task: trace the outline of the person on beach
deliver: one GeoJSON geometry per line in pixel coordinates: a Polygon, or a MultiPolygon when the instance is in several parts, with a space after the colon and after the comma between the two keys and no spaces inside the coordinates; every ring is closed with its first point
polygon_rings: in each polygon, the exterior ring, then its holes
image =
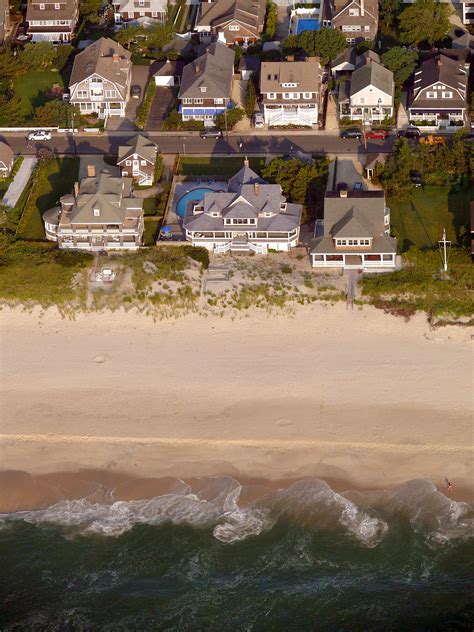
{"type": "Polygon", "coordinates": [[[445,478],[447,486],[447,491],[450,492],[451,492],[453,488],[452,484],[447,478],[447,477],[445,478]]]}

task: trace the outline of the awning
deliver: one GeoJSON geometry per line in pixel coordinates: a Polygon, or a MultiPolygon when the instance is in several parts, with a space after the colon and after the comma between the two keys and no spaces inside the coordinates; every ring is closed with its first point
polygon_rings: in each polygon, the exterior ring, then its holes
{"type": "Polygon", "coordinates": [[[196,115],[194,116],[210,115],[214,116],[223,113],[225,108],[191,108],[179,106],[178,110],[181,114],[186,115],[196,115]]]}

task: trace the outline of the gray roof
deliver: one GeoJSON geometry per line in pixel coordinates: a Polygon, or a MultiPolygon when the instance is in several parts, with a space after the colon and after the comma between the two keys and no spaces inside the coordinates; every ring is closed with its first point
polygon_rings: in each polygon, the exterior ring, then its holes
{"type": "Polygon", "coordinates": [[[27,21],[50,20],[72,20],[78,12],[78,0],[53,0],[52,2],[48,2],[45,0],[41,2],[28,0],[27,6],[26,19],[27,21]],[[55,8],[56,4],[59,4],[59,9],[55,8]],[[45,7],[42,9],[40,8],[40,4],[45,7]]]}
{"type": "Polygon", "coordinates": [[[212,2],[200,2],[200,17],[197,24],[202,27],[209,26],[215,28],[226,25],[229,22],[237,22],[245,26],[253,34],[257,35],[263,26],[265,16],[266,6],[265,0],[220,0],[212,2]]]}
{"type": "Polygon", "coordinates": [[[132,198],[132,179],[113,176],[106,173],[102,173],[95,177],[86,177],[81,180],[78,194],[71,211],[70,222],[76,224],[109,224],[123,224],[127,218],[129,210],[141,210],[143,206],[143,199],[132,198]],[[98,209],[99,215],[94,215],[94,209],[98,209]]]}
{"type": "Polygon", "coordinates": [[[155,77],[155,76],[170,77],[181,77],[183,71],[184,65],[184,61],[180,60],[165,60],[152,63],[150,70],[150,74],[155,77]]]}
{"type": "Polygon", "coordinates": [[[179,98],[220,98],[229,99],[231,94],[234,65],[235,52],[223,44],[215,41],[204,54],[185,66],[182,75],[179,98]],[[205,93],[200,88],[206,88],[205,93]]]}
{"type": "MultiPolygon", "coordinates": [[[[192,204],[188,205],[183,223],[184,228],[193,231],[224,231],[224,218],[246,219],[254,217],[257,221],[257,225],[238,225],[238,230],[243,232],[264,231],[288,232],[300,226],[302,206],[294,204],[287,204],[285,209],[286,198],[282,194],[280,184],[267,184],[253,171],[248,166],[244,166],[229,182],[229,191],[225,193],[209,192],[205,194],[203,204],[204,212],[193,215],[192,204]]],[[[237,229],[237,225],[233,225],[233,230],[237,229]]]]}
{"type": "Polygon", "coordinates": [[[306,61],[263,62],[261,66],[260,81],[260,92],[265,94],[268,93],[280,93],[287,90],[282,84],[295,83],[297,91],[304,92],[319,93],[322,75],[321,66],[318,58],[313,58],[306,61]]]}
{"type": "Polygon", "coordinates": [[[111,39],[107,38],[100,38],[100,39],[86,47],[82,52],[75,56],[70,81],[69,83],[70,87],[84,80],[94,74],[97,74],[123,88],[127,85],[127,81],[131,72],[131,53],[118,43],[111,39]],[[119,55],[118,61],[114,61],[113,54],[119,55]]]}
{"type": "Polygon", "coordinates": [[[385,235],[385,226],[384,222],[385,210],[385,197],[383,191],[348,191],[346,198],[339,192],[328,191],[325,196],[324,205],[324,235],[313,242],[311,252],[336,252],[334,244],[334,238],[372,238],[372,247],[358,248],[356,253],[360,251],[381,252],[396,252],[396,239],[385,235]]]}
{"type": "Polygon", "coordinates": [[[7,166],[10,164],[14,156],[13,150],[11,148],[8,144],[4,142],[0,142],[0,162],[2,162],[7,166]]]}
{"type": "Polygon", "coordinates": [[[255,72],[259,72],[261,65],[261,59],[255,55],[243,55],[240,60],[238,67],[239,71],[245,70],[255,72]]]}
{"type": "Polygon", "coordinates": [[[450,108],[461,108],[466,107],[466,94],[468,78],[468,74],[464,63],[451,59],[444,55],[438,55],[422,63],[421,67],[415,73],[414,96],[413,100],[409,106],[413,108],[425,108],[436,109],[437,107],[450,108]],[[441,98],[431,99],[423,98],[423,91],[438,82],[461,93],[455,92],[452,99],[445,99],[441,98]]]}
{"type": "Polygon", "coordinates": [[[366,169],[375,166],[376,163],[385,164],[385,163],[389,155],[390,154],[377,152],[378,153],[369,153],[365,154],[365,161],[364,165],[366,169]]]}
{"type": "Polygon", "coordinates": [[[366,64],[368,59],[380,64],[380,58],[378,54],[371,50],[369,50],[358,56],[354,47],[349,49],[347,48],[332,62],[331,67],[332,71],[337,70],[338,66],[347,64],[352,66],[354,69],[362,66],[366,64]]]}
{"type": "Polygon", "coordinates": [[[394,90],[393,73],[383,66],[375,61],[369,61],[355,70],[352,74],[351,81],[351,90],[350,95],[353,96],[368,86],[373,86],[385,93],[393,96],[394,90]]]}
{"type": "Polygon", "coordinates": [[[118,159],[117,164],[121,164],[125,160],[136,154],[154,165],[158,148],[157,145],[147,138],[141,135],[136,135],[125,145],[118,148],[118,159]]]}

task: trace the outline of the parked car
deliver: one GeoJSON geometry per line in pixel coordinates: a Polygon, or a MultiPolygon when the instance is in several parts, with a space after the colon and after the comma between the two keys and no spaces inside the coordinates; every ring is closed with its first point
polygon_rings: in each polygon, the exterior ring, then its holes
{"type": "Polygon", "coordinates": [[[411,126],[406,129],[397,131],[397,136],[400,137],[404,137],[409,139],[412,138],[418,138],[421,134],[420,129],[414,126],[411,126]]]}
{"type": "Polygon", "coordinates": [[[213,138],[217,138],[217,139],[222,137],[222,131],[217,129],[205,129],[200,132],[200,137],[203,139],[213,138]]]}
{"type": "Polygon", "coordinates": [[[358,128],[349,128],[340,132],[340,138],[343,139],[359,139],[359,141],[362,137],[362,131],[358,128]]]}
{"type": "Polygon", "coordinates": [[[38,130],[33,132],[29,133],[27,137],[28,141],[44,141],[51,140],[52,136],[51,132],[47,131],[38,130]]]}
{"type": "Polygon", "coordinates": [[[422,176],[420,172],[412,170],[411,172],[410,170],[410,176],[411,180],[415,187],[421,187],[422,185],[422,176]]]}
{"type": "Polygon", "coordinates": [[[130,93],[132,98],[139,99],[141,95],[142,91],[141,86],[139,85],[132,85],[130,93]]]}
{"type": "Polygon", "coordinates": [[[253,116],[253,123],[255,128],[260,128],[264,127],[265,122],[263,114],[260,112],[256,112],[253,116]]]}
{"type": "Polygon", "coordinates": [[[371,140],[376,139],[381,139],[385,140],[389,138],[390,134],[387,130],[379,129],[374,129],[366,133],[366,138],[371,140]]]}

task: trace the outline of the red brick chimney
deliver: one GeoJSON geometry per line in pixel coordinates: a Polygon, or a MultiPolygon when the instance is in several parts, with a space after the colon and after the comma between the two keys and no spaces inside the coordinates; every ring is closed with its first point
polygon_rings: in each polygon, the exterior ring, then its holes
{"type": "Polygon", "coordinates": [[[256,182],[254,184],[254,193],[257,197],[259,193],[259,184],[260,183],[256,182]]]}

